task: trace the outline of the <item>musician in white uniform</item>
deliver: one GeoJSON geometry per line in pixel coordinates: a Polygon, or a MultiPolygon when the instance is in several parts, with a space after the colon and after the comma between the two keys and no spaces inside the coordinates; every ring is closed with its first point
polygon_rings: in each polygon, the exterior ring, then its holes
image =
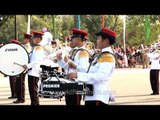
{"type": "Polygon", "coordinates": [[[157,51],[153,51],[155,52],[149,54],[149,55],[151,62],[150,77],[151,88],[153,92],[152,91],[151,95],[159,95],[159,77],[160,63],[160,46],[158,46],[156,50],[157,51]]]}
{"type": "Polygon", "coordinates": [[[32,47],[30,43],[32,38],[32,35],[30,34],[24,33],[24,40],[22,45],[27,51],[29,55],[32,50],[32,47]]]}
{"type": "MultiPolygon", "coordinates": [[[[17,80],[17,76],[9,76],[10,87],[11,91],[11,96],[7,98],[10,99],[17,98],[17,85],[16,87],[17,80]]],[[[12,40],[9,42],[19,44],[20,46],[20,42],[17,40],[12,40]]]]}
{"type": "Polygon", "coordinates": [[[26,65],[24,65],[22,66],[26,69],[28,69],[28,81],[29,93],[31,101],[31,105],[39,105],[38,89],[39,73],[41,70],[40,65],[43,64],[43,60],[44,58],[45,52],[43,48],[39,43],[40,43],[42,39],[43,33],[39,32],[33,32],[33,41],[34,47],[30,55],[30,63],[26,65]]]}
{"type": "Polygon", "coordinates": [[[66,42],[65,40],[66,44],[66,49],[68,52],[69,53],[72,49],[72,47],[70,45],[71,42],[69,41],[71,40],[70,36],[69,36],[65,38],[66,42]]]}
{"type": "Polygon", "coordinates": [[[97,37],[97,47],[102,50],[101,51],[100,54],[95,57],[94,60],[93,60],[89,70],[88,73],[81,72],[73,73],[68,74],[68,77],[71,78],[76,78],[76,81],[80,81],[84,82],[88,84],[92,84],[93,86],[93,95],[91,96],[85,96],[85,105],[107,105],[109,102],[110,93],[108,83],[115,69],[115,59],[113,55],[112,54],[113,52],[111,48],[111,45],[115,43],[116,35],[116,33],[115,32],[111,30],[106,28],[102,28],[100,32],[96,33],[97,37]],[[107,51],[111,53],[106,53],[102,54],[103,51],[104,52],[107,51]],[[98,56],[100,55],[101,53],[101,56],[98,56]]]}
{"type": "Polygon", "coordinates": [[[44,34],[42,37],[42,39],[41,43],[44,45],[49,45],[50,47],[51,43],[51,40],[52,42],[53,38],[52,34],[48,31],[46,27],[44,27],[43,26],[42,31],[44,34]]]}
{"type": "MultiPolygon", "coordinates": [[[[73,34],[71,38],[72,45],[72,49],[73,48],[77,47],[77,52],[72,52],[73,54],[69,56],[72,58],[68,59],[67,58],[66,56],[63,60],[61,54],[58,54],[57,57],[58,62],[60,66],[64,68],[67,73],[78,72],[87,72],[87,69],[89,65],[89,53],[87,51],[83,50],[78,50],[79,49],[83,49],[81,48],[85,49],[84,44],[85,36],[89,34],[87,32],[83,30],[79,30],[75,28],[72,29],[73,34]]],[[[67,105],[80,105],[81,97],[81,95],[76,94],[76,91],[71,91],[73,92],[68,91],[65,95],[66,106],[67,105]]]]}
{"type": "Polygon", "coordinates": [[[68,56],[65,56],[64,60],[60,62],[58,62],[61,66],[66,74],[68,73],[68,64],[67,61],[69,57],[71,59],[76,56],[73,56],[75,51],[77,50],[77,48],[74,44],[71,38],[69,37],[67,37],[66,40],[67,40],[67,44],[69,44],[69,46],[67,46],[68,56]],[[70,46],[70,51],[69,49],[70,46]],[[65,68],[65,69],[64,70],[64,68],[65,68]]]}
{"type": "MultiPolygon", "coordinates": [[[[12,102],[15,103],[24,103],[25,101],[25,81],[26,71],[24,71],[24,72],[17,76],[16,87],[17,85],[16,89],[17,87],[17,100],[12,102]]],[[[30,53],[32,48],[31,47],[30,43],[32,36],[31,34],[24,33],[24,37],[23,44],[21,44],[26,50],[28,53],[29,54],[30,53]]]]}
{"type": "Polygon", "coordinates": [[[55,67],[57,71],[61,73],[61,72],[65,72],[63,70],[59,65],[55,59],[56,57],[56,52],[59,50],[56,42],[54,41],[51,42],[52,51],[50,55],[48,56],[50,59],[50,65],[51,67],[55,67]],[[54,56],[54,57],[53,58],[53,56],[54,56]]]}

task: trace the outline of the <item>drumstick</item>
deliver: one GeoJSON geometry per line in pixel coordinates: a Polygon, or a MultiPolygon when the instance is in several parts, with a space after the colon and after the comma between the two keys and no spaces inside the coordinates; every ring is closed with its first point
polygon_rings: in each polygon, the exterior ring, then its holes
{"type": "MultiPolygon", "coordinates": [[[[14,62],[13,64],[14,64],[18,65],[22,67],[24,66],[18,63],[14,62]]],[[[23,73],[24,73],[28,70],[24,70],[23,73]]]]}
{"type": "Polygon", "coordinates": [[[14,62],[13,64],[23,67],[24,66],[18,63],[14,62]]]}

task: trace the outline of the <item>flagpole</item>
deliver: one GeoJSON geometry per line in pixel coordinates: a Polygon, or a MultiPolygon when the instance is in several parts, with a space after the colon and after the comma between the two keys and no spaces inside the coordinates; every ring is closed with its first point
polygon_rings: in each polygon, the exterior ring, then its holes
{"type": "Polygon", "coordinates": [[[80,29],[81,24],[80,19],[80,15],[77,15],[77,28],[80,29]]]}
{"type": "Polygon", "coordinates": [[[14,18],[14,23],[15,29],[14,27],[15,31],[15,40],[17,40],[17,22],[16,15],[14,16],[15,20],[14,18]]]}
{"type": "Polygon", "coordinates": [[[125,41],[126,41],[125,37],[126,31],[126,15],[122,16],[124,17],[123,22],[123,39],[124,53],[124,57],[125,63],[125,67],[128,67],[128,61],[126,53],[126,46],[125,41]]]}
{"type": "Polygon", "coordinates": [[[123,24],[123,40],[124,52],[126,52],[125,47],[125,35],[126,23],[126,15],[124,15],[123,24]]]}
{"type": "Polygon", "coordinates": [[[30,34],[30,15],[28,15],[28,23],[27,30],[27,34],[30,34]]]}
{"type": "Polygon", "coordinates": [[[55,15],[52,16],[53,28],[53,38],[56,39],[56,31],[55,26],[56,28],[55,22],[56,24],[55,19],[55,15]]]}
{"type": "Polygon", "coordinates": [[[104,28],[105,24],[105,18],[103,14],[102,19],[102,28],[104,28]]]}

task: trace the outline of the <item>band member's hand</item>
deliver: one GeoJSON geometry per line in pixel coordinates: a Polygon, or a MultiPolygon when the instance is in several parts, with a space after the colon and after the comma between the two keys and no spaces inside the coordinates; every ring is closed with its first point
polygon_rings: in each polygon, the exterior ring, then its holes
{"type": "Polygon", "coordinates": [[[57,52],[56,57],[58,61],[62,59],[62,53],[58,53],[57,52]]]}
{"type": "Polygon", "coordinates": [[[77,73],[69,73],[68,76],[69,79],[77,78],[77,73]]]}
{"type": "Polygon", "coordinates": [[[158,57],[154,58],[154,60],[158,60],[160,57],[159,55],[158,57]]]}
{"type": "Polygon", "coordinates": [[[26,66],[28,65],[26,65],[21,66],[25,69],[29,68],[26,66]]]}
{"type": "Polygon", "coordinates": [[[76,69],[78,67],[71,61],[68,62],[69,68],[76,69]]]}
{"type": "Polygon", "coordinates": [[[64,59],[65,62],[67,63],[69,59],[69,57],[67,56],[65,56],[64,59]]]}

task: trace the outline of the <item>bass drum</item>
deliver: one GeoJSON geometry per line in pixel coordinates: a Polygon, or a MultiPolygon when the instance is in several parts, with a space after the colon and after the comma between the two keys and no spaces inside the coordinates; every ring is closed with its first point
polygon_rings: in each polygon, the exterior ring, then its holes
{"type": "Polygon", "coordinates": [[[15,76],[20,74],[26,70],[21,66],[27,64],[28,64],[29,60],[29,56],[28,53],[24,47],[20,45],[14,43],[10,43],[5,45],[0,48],[0,72],[6,75],[11,76],[15,76]]]}

